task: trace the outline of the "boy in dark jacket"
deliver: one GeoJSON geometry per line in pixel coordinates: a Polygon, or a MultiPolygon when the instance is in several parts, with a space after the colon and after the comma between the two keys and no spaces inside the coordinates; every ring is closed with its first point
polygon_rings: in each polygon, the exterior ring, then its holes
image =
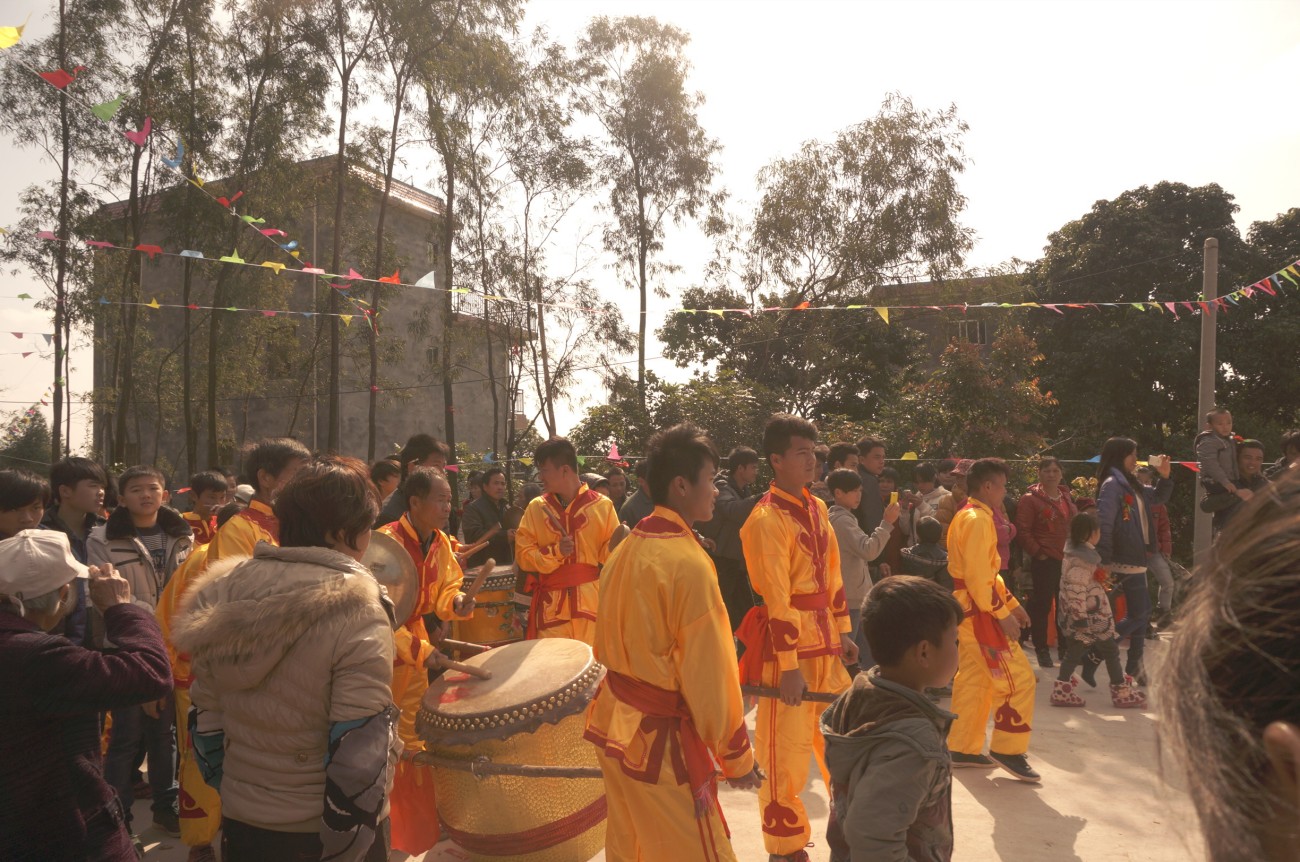
{"type": "Polygon", "coordinates": [[[917,526],[918,543],[902,550],[903,569],[905,574],[922,577],[935,582],[951,591],[953,583],[947,567],[948,555],[941,545],[942,526],[935,518],[927,516],[920,519],[917,526]]]}
{"type": "Polygon", "coordinates": [[[916,862],[946,862],[952,858],[951,767],[946,735],[955,716],[928,701],[923,689],[942,686],[950,682],[958,667],[957,630],[964,612],[952,594],[934,582],[907,575],[884,579],[872,589],[863,608],[863,626],[877,666],[857,676],[853,685],[821,717],[821,729],[826,741],[826,763],[831,774],[832,806],[827,835],[833,862],[863,862],[880,859],[907,859],[916,862]]]}

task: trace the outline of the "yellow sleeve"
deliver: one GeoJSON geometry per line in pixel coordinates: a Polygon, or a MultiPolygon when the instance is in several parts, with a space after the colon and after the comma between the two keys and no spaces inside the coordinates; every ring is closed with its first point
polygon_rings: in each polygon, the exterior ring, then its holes
{"type": "Polygon", "coordinates": [[[405,625],[399,627],[393,632],[395,663],[419,668],[423,666],[435,649],[429,642],[416,638],[405,625]]]}
{"type": "Polygon", "coordinates": [[[768,506],[758,506],[753,512],[740,531],[743,552],[752,586],[763,598],[767,609],[777,663],[781,672],[798,668],[797,648],[800,638],[800,612],[790,606],[791,584],[791,538],[781,520],[781,515],[768,506]]]}
{"type": "Polygon", "coordinates": [[[1007,587],[1000,573],[996,578],[995,590],[1002,600],[1004,606],[1009,612],[1021,607],[1019,601],[1007,587]]]}
{"type": "Polygon", "coordinates": [[[226,522],[215,535],[209,545],[208,560],[213,563],[223,559],[240,556],[252,557],[257,540],[257,533],[254,527],[244,518],[236,516],[226,522]]]}
{"type": "Polygon", "coordinates": [[[745,727],[734,641],[712,564],[703,553],[682,553],[681,570],[690,571],[678,579],[679,590],[674,597],[674,618],[667,621],[674,629],[680,689],[700,737],[715,755],[726,777],[735,778],[748,774],[753,768],[754,761],[745,727]]]}
{"type": "Polygon", "coordinates": [[[547,504],[541,498],[537,498],[526,509],[516,534],[516,560],[520,568],[525,571],[547,574],[556,570],[564,560],[558,549],[559,536],[552,527],[541,507],[547,504]]]}
{"type": "Polygon", "coordinates": [[[435,559],[436,571],[435,602],[434,611],[441,620],[462,619],[469,619],[472,614],[456,615],[453,609],[455,597],[462,592],[463,582],[463,572],[452,551],[450,542],[445,534],[439,536],[439,548],[435,559]]]}
{"type": "Polygon", "coordinates": [[[998,572],[1000,560],[998,555],[996,530],[991,518],[975,514],[974,510],[962,520],[962,530],[955,535],[962,543],[963,558],[972,571],[967,572],[965,580],[967,591],[976,607],[1000,619],[1010,615],[1011,609],[1003,604],[995,607],[994,596],[995,585],[1000,579],[998,572]]]}
{"type": "Polygon", "coordinates": [[[841,634],[850,634],[852,630],[852,623],[849,617],[846,597],[842,577],[841,559],[839,545],[835,532],[830,522],[826,506],[819,501],[818,509],[824,531],[828,538],[828,560],[827,564],[828,590],[831,601],[831,612],[836,624],[837,631],[841,634]]]}

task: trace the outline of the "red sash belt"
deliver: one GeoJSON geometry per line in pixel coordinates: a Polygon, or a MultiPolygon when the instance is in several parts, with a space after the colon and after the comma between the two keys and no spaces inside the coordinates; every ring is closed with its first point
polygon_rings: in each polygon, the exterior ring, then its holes
{"type": "Polygon", "coordinates": [[[526,639],[536,639],[540,628],[554,627],[576,617],[578,612],[578,588],[584,584],[599,580],[599,566],[579,563],[565,563],[551,573],[530,575],[530,584],[533,588],[526,639]],[[541,614],[543,606],[550,595],[562,591],[563,595],[557,607],[557,614],[568,604],[569,616],[545,626],[541,625],[541,614]]]}
{"type": "Polygon", "coordinates": [[[953,591],[966,590],[970,607],[965,613],[966,618],[971,619],[975,638],[985,662],[996,677],[1001,673],[1000,655],[1009,650],[1009,642],[999,622],[993,615],[978,608],[970,597],[965,580],[960,578],[953,578],[953,591]]]}
{"type": "MultiPolygon", "coordinates": [[[[736,637],[746,648],[739,660],[740,679],[743,685],[762,685],[762,671],[764,662],[775,660],[775,651],[770,629],[770,619],[766,605],[752,607],[735,632],[736,637]]],[[[830,600],[825,592],[809,594],[794,594],[790,596],[790,607],[801,611],[826,612],[830,607],[830,600]]]]}
{"type": "Polygon", "coordinates": [[[688,781],[694,799],[706,806],[696,810],[708,810],[716,797],[716,770],[712,756],[699,734],[681,692],[664,689],[627,675],[608,670],[605,680],[611,692],[617,699],[637,710],[653,721],[643,721],[643,725],[659,725],[665,730],[678,732],[670,737],[680,759],[685,764],[686,776],[678,775],[679,780],[684,777],[688,781]]]}

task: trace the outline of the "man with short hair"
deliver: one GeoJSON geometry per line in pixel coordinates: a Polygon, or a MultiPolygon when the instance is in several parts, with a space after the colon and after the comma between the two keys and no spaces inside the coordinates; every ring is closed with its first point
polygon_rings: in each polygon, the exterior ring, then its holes
{"type": "Polygon", "coordinates": [[[828,485],[828,481],[830,474],[839,469],[848,469],[856,471],[859,465],[858,449],[856,444],[844,442],[838,442],[829,447],[827,459],[828,463],[825,474],[811,485],[810,491],[825,502],[829,507],[835,504],[835,499],[828,485]]]}
{"type": "Polygon", "coordinates": [[[569,439],[554,437],[538,446],[533,457],[546,493],[529,503],[516,534],[516,556],[520,569],[531,574],[532,600],[529,613],[527,638],[568,637],[593,645],[595,638],[600,570],[609,555],[609,542],[620,522],[609,499],[589,489],[579,476],[576,451],[569,439]]]}
{"type": "Polygon", "coordinates": [[[611,466],[605,474],[609,484],[609,496],[616,510],[620,510],[627,498],[628,484],[627,474],[620,466],[611,466]]]}
{"type": "Polygon", "coordinates": [[[1268,468],[1265,474],[1269,480],[1274,481],[1281,477],[1287,469],[1300,463],[1300,429],[1287,431],[1282,437],[1280,443],[1282,450],[1282,456],[1268,468]]]}
{"type": "Polygon", "coordinates": [[[390,459],[377,460],[371,467],[370,472],[371,481],[378,488],[380,500],[385,500],[399,487],[402,477],[401,468],[397,461],[390,459]]]}
{"type": "MultiPolygon", "coordinates": [[[[419,433],[410,437],[398,456],[400,472],[400,479],[403,483],[411,470],[417,467],[435,467],[439,469],[445,469],[450,456],[450,451],[446,444],[425,433],[419,433]]],[[[376,530],[386,524],[396,522],[406,510],[406,495],[401,492],[400,483],[384,502],[374,526],[376,530]]],[[[454,525],[451,533],[455,534],[454,525]]]]}
{"type": "Polygon", "coordinates": [[[507,527],[507,505],[506,496],[507,486],[504,468],[494,465],[484,471],[481,477],[482,493],[465,507],[462,524],[465,544],[471,546],[485,539],[489,542],[486,547],[469,557],[465,565],[470,568],[482,565],[486,560],[491,559],[498,565],[508,565],[514,563],[513,550],[515,531],[507,527]]]}
{"type": "Polygon", "coordinates": [[[1029,745],[1036,685],[1034,674],[1018,642],[1023,629],[1030,625],[1030,619],[1002,582],[996,529],[992,513],[1005,497],[1009,470],[1001,459],[987,458],[974,462],[967,476],[969,499],[951,523],[948,539],[949,569],[954,582],[953,591],[966,615],[958,629],[959,669],[953,687],[952,711],[957,715],[947,739],[954,767],[1001,767],[1021,781],[1038,782],[1042,778],[1029,765],[1025,756],[1029,745]],[[990,709],[994,709],[994,728],[989,756],[982,754],[990,709]]]}
{"type": "Polygon", "coordinates": [[[752,448],[736,446],[727,457],[727,469],[720,471],[713,481],[717,494],[711,520],[697,525],[699,532],[716,544],[716,550],[710,554],[716,568],[719,587],[726,606],[732,632],[738,628],[754,602],[740,537],[740,530],[761,496],[751,492],[759,471],[759,456],[752,448]]]}
{"type": "Polygon", "coordinates": [[[646,479],[647,462],[643,458],[634,469],[634,474],[638,484],[638,490],[628,497],[618,512],[619,521],[629,527],[634,527],[643,518],[648,516],[653,511],[653,503],[650,496],[646,479]]]}
{"type": "Polygon", "coordinates": [[[880,489],[879,478],[886,466],[886,451],[884,441],[876,437],[866,436],[859,440],[857,445],[859,456],[858,471],[863,484],[861,505],[855,513],[858,519],[860,528],[867,534],[872,533],[883,518],[884,505],[880,489]]]}
{"type": "MultiPolygon", "coordinates": [[[[91,459],[73,456],[65,458],[53,465],[50,473],[51,503],[41,522],[41,528],[56,530],[66,535],[74,558],[83,565],[88,563],[86,543],[91,530],[104,521],[100,515],[104,502],[108,482],[104,468],[91,459]]],[[[84,579],[77,579],[73,584],[78,596],[76,604],[63,619],[58,632],[76,644],[88,646],[86,585],[84,579]]]]}
{"type": "Polygon", "coordinates": [[[803,699],[806,690],[837,694],[851,685],[844,666],[858,661],[842,582],[839,549],[824,503],[806,490],[815,475],[817,430],[813,422],[780,413],[769,420],[763,435],[763,450],[775,476],[767,494],[760,499],[739,533],[751,581],[765,603],[751,610],[736,634],[746,647],[742,662],[742,682],[779,690],[780,698],[761,697],[755,727],[755,747],[761,768],[767,773],[759,792],[762,834],[770,861],[806,862],[811,828],[800,794],[805,786],[810,754],[815,755],[825,781],[830,785],[818,723],[821,706],[803,699]]]}
{"type": "Polygon", "coordinates": [[[598,747],[609,812],[607,856],[610,860],[673,859],[682,862],[735,862],[717,798],[714,761],[733,787],[756,788],[760,782],[746,730],[732,635],[712,567],[690,525],[710,518],[716,491],[712,482],[718,456],[712,444],[696,426],[686,424],[658,433],[648,443],[649,483],[655,508],[610,555],[603,577],[594,650],[607,673],[586,714],[585,738],[598,747]]]}

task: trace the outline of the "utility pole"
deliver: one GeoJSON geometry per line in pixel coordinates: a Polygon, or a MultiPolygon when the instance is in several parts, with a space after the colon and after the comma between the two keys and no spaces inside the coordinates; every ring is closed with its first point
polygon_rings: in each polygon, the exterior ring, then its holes
{"type": "MultiPolygon", "coordinates": [[[[1215,301],[1217,297],[1219,245],[1216,238],[1207,238],[1204,244],[1202,301],[1207,304],[1202,307],[1198,410],[1197,423],[1215,406],[1217,371],[1216,338],[1217,328],[1217,308],[1215,301]]],[[[1194,510],[1194,565],[1204,563],[1212,543],[1212,514],[1201,511],[1198,504],[1194,510]]],[[[1198,489],[1193,492],[1199,497],[1198,489]]]]}

